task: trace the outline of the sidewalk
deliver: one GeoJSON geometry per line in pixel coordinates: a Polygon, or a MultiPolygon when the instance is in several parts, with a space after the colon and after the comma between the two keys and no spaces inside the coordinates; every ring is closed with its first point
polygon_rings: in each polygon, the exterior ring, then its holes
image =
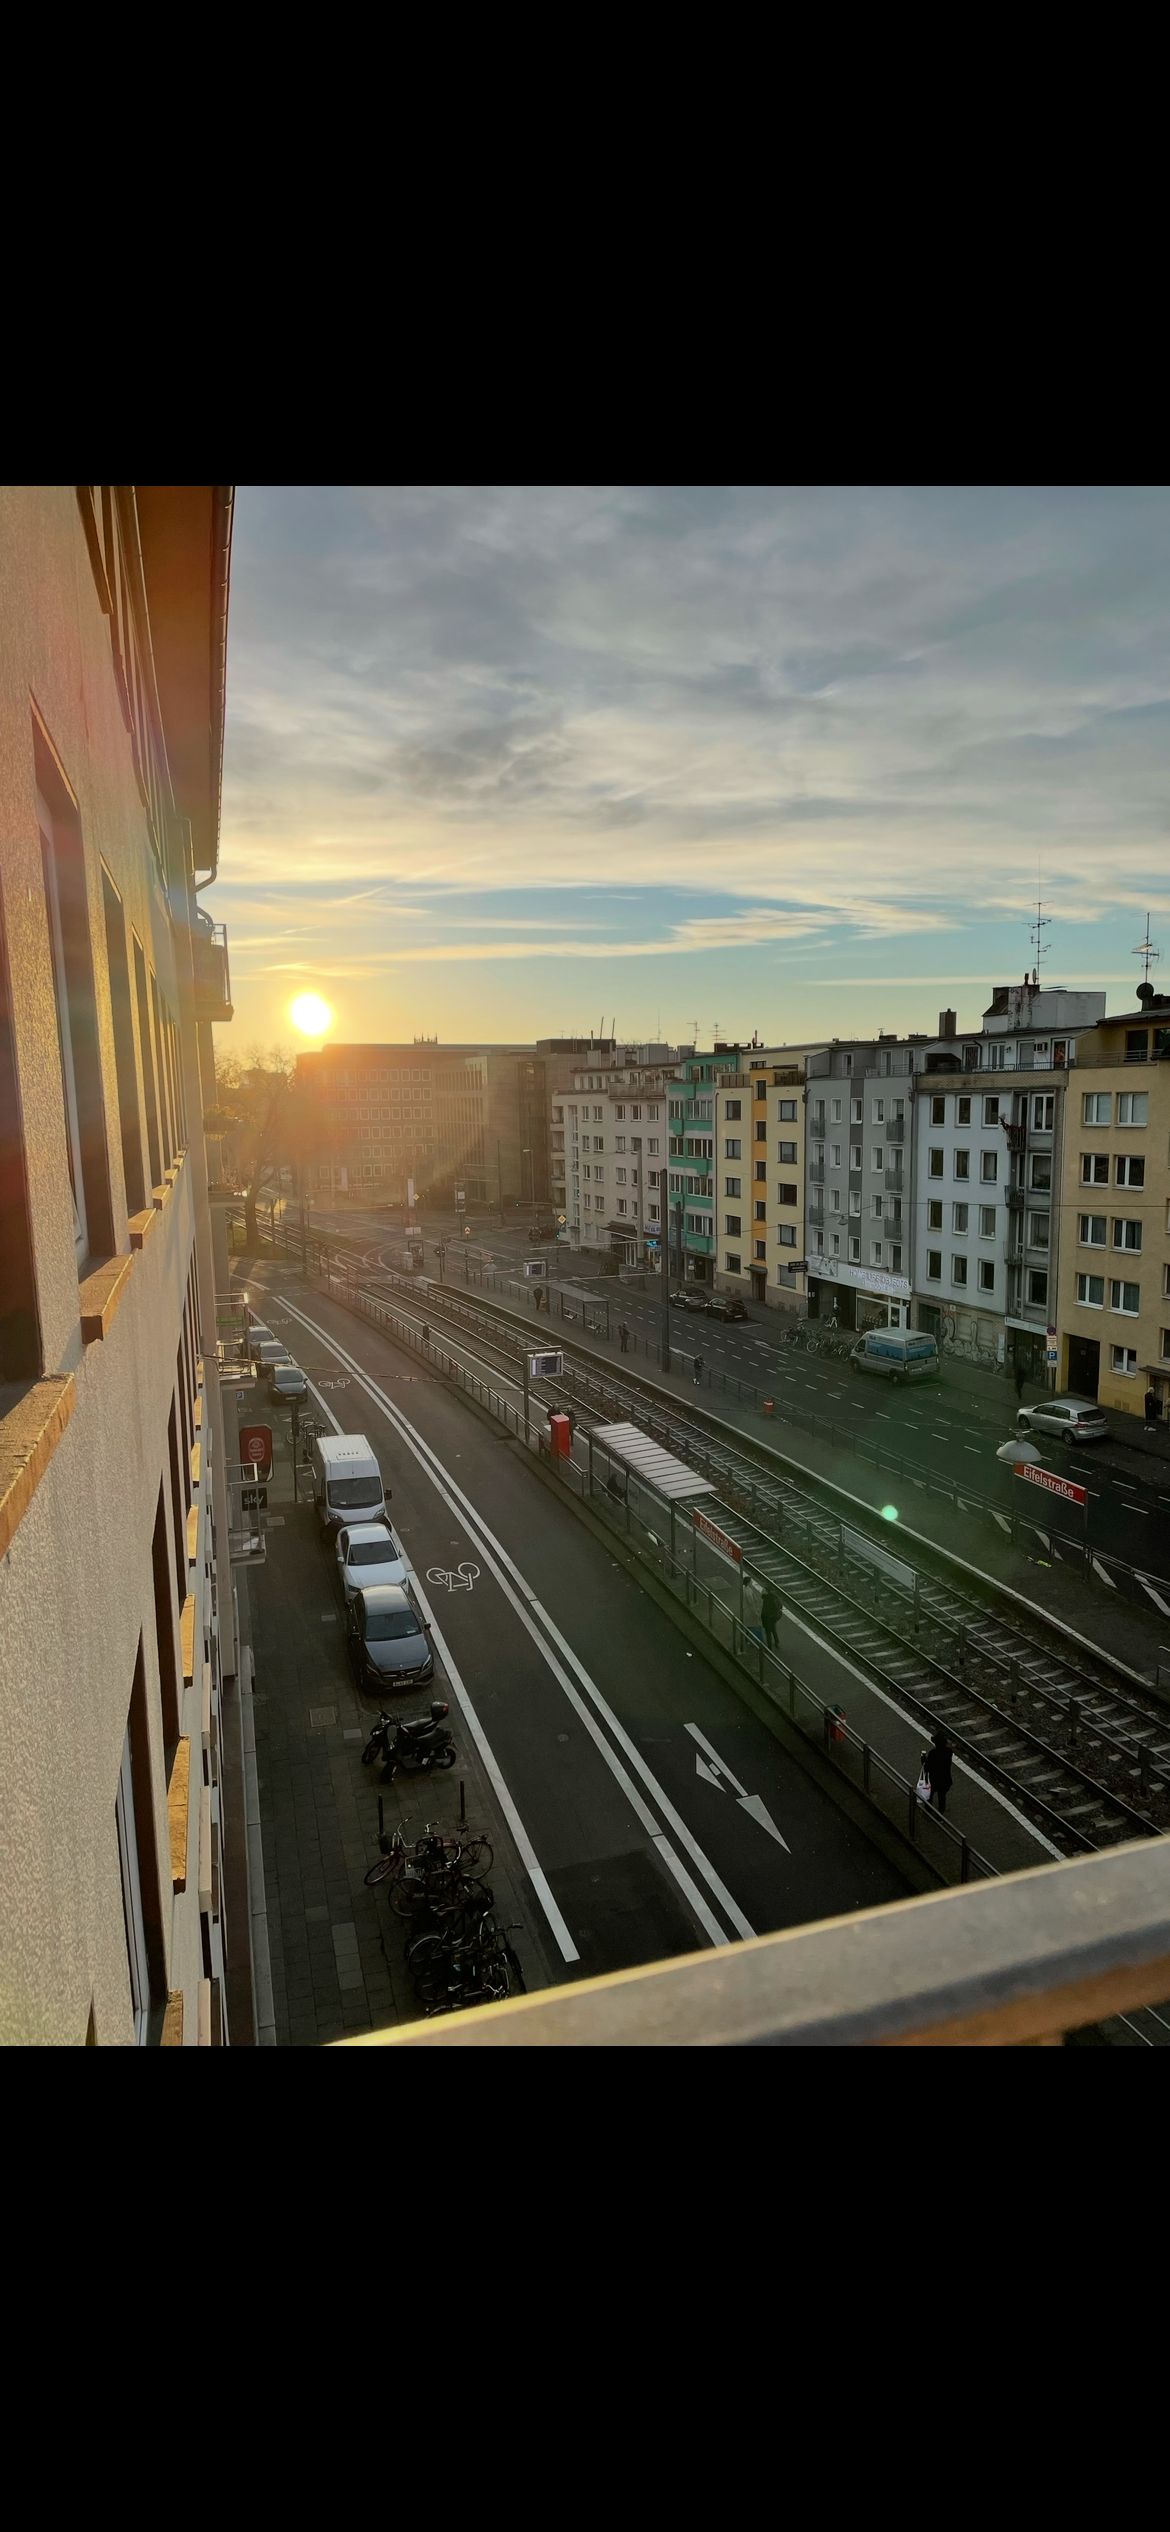
{"type": "MultiPolygon", "coordinates": [[[[420,2012],[406,1968],[406,1948],[414,1929],[391,1911],[387,1888],[366,1889],[363,1876],[378,1855],[379,1767],[363,1769],[360,1756],[379,1703],[358,1693],[346,1658],[340,1600],[310,1501],[294,1502],[287,1423],[258,1389],[255,1419],[273,1426],[275,1466],[268,1488],[267,1562],[239,1575],[242,1629],[250,1635],[255,1661],[253,1702],[276,2045],[312,2046],[418,2019],[420,2012]]],[[[386,1829],[407,1821],[417,1834],[431,1821],[447,1834],[459,1834],[461,1790],[465,1799],[467,1834],[486,1833],[495,1853],[490,1879],[499,1922],[521,1928],[511,1935],[530,1992],[554,1980],[520,1861],[473,1741],[437,1659],[435,1688],[397,1701],[405,1714],[423,1710],[430,1695],[449,1695],[458,1762],[450,1771],[397,1780],[382,1793],[386,1829]]],[[[224,1408],[235,1418],[234,1390],[228,1389],[224,1408]]]]}
{"type": "MultiPolygon", "coordinates": [[[[1014,1428],[1017,1401],[1013,1374],[999,1369],[992,1371],[967,1362],[943,1348],[938,1390],[943,1394],[961,1395],[971,1408],[977,1408],[981,1421],[1003,1426],[1007,1433],[1014,1428]]],[[[1104,1408],[1113,1446],[1136,1453],[1142,1460],[1159,1462],[1158,1474],[1170,1470],[1170,1432],[1163,1423],[1154,1433],[1147,1433],[1141,1413],[1127,1414],[1104,1408]]],[[[1039,1384],[1026,1380],[1020,1401],[1026,1405],[1037,1405],[1049,1392],[1039,1384]]],[[[1143,1469],[1146,1476],[1155,1472],[1143,1469]]]]}

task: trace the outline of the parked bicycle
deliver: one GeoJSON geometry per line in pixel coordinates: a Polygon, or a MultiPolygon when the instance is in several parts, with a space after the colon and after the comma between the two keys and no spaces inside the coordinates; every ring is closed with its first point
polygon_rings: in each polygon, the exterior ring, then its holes
{"type": "Polygon", "coordinates": [[[412,1873],[421,1876],[445,1870],[458,1862],[462,1851],[459,1839],[431,1830],[429,1823],[426,1831],[414,1840],[407,1840],[401,1827],[379,1836],[379,1844],[382,1850],[378,1860],[364,1876],[366,1886],[376,1887],[386,1881],[400,1878],[412,1873]]]}
{"type": "Polygon", "coordinates": [[[486,1915],[468,1931],[420,1935],[408,1952],[408,1967],[419,1998],[429,2016],[482,2002],[501,2001],[511,1992],[527,1992],[519,1960],[508,1938],[513,1926],[500,1926],[494,1916],[486,1915]]]}

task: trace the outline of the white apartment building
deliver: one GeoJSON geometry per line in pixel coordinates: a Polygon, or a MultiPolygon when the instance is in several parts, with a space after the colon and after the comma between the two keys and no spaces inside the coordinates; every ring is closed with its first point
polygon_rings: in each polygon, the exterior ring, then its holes
{"type": "Polygon", "coordinates": [[[615,1254],[622,1265],[637,1266],[658,1255],[664,1217],[668,1087],[674,1068],[669,1060],[639,1061],[640,1050],[627,1050],[627,1060],[608,1067],[590,1066],[574,1071],[569,1089],[550,1095],[550,1182],[555,1192],[563,1187],[564,1237],[568,1246],[615,1254]]]}

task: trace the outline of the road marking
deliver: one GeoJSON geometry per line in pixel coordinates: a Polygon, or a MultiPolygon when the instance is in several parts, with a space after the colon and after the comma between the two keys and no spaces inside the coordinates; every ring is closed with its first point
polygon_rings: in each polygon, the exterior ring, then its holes
{"type": "MultiPolygon", "coordinates": [[[[657,1844],[663,1835],[622,1765],[551,1649],[554,1643],[570,1665],[637,1773],[648,1787],[720,1906],[743,1939],[753,1939],[756,1931],[744,1915],[597,1686],[511,1556],[428,1443],[342,1345],[291,1303],[292,1312],[347,1365],[359,1385],[383,1410],[453,1513],[462,1517],[486,1563],[644,1825],[657,1844]],[[534,1619],[546,1630],[553,1643],[545,1642],[534,1619]]],[[[728,1938],[720,1927],[710,1938],[726,1943],[728,1938]]],[[[706,1931],[716,1923],[707,1913],[706,1931]]]]}
{"type": "Polygon", "coordinates": [[[475,1582],[480,1577],[480,1568],[472,1562],[461,1562],[456,1569],[427,1568],[427,1580],[451,1593],[460,1590],[472,1590],[475,1582]]]}
{"type": "Polygon", "coordinates": [[[1103,1581],[1112,1589],[1116,1590],[1117,1586],[1114,1578],[1097,1555],[1093,1554],[1091,1560],[1093,1569],[1099,1577],[1103,1581]]]}
{"type": "Polygon", "coordinates": [[[1163,1613],[1170,1616],[1170,1603],[1145,1575],[1135,1572],[1134,1578],[1163,1613]]]}
{"type": "Polygon", "coordinates": [[[739,1798],[739,1807],[748,1812],[787,1852],[791,1852],[788,1843],[776,1826],[761,1797],[748,1794],[726,1762],[722,1760],[710,1742],[696,1725],[688,1724],[686,1728],[707,1752],[719,1774],[714,1774],[697,1754],[696,1765],[699,1775],[721,1791],[725,1788],[720,1780],[723,1776],[735,1787],[739,1798]]]}

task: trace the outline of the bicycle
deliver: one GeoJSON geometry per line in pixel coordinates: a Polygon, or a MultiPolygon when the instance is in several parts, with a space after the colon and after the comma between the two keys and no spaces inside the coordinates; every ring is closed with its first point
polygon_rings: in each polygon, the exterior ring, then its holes
{"type": "Polygon", "coordinates": [[[381,1856],[364,1876],[365,1886],[376,1887],[386,1880],[400,1878],[411,1872],[422,1874],[458,1863],[462,1852],[459,1840],[430,1829],[428,1824],[427,1830],[411,1844],[406,1841],[400,1827],[389,1834],[380,1833],[381,1856]]]}
{"type": "Polygon", "coordinates": [[[507,1938],[514,1926],[500,1927],[492,1916],[486,1916],[468,1937],[458,1940],[442,1934],[421,1937],[411,1948],[408,1963],[416,1991],[429,2015],[459,2009],[474,2002],[503,2000],[515,1985],[517,1992],[527,1992],[517,1955],[507,1938]]]}

